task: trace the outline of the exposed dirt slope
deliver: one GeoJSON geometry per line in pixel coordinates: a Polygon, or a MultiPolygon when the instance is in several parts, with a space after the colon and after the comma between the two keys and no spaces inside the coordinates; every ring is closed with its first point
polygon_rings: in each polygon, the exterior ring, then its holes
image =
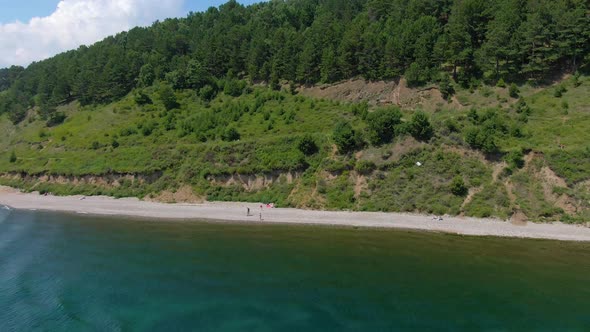
{"type": "Polygon", "coordinates": [[[419,107],[429,110],[445,105],[455,108],[462,108],[463,106],[454,98],[449,102],[443,99],[441,94],[437,87],[413,88],[409,88],[405,79],[393,81],[380,81],[372,82],[361,79],[353,79],[332,84],[309,87],[301,87],[299,91],[301,94],[312,97],[351,102],[359,102],[366,101],[371,105],[377,106],[396,105],[406,109],[413,109],[419,107]]]}

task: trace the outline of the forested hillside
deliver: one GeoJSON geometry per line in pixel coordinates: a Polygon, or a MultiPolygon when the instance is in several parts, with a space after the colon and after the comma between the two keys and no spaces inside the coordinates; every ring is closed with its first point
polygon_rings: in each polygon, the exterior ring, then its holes
{"type": "Polygon", "coordinates": [[[289,0],[267,2],[245,7],[232,0],[218,8],[132,30],[28,66],[0,69],[0,183],[41,191],[129,196],[168,201],[221,200],[265,200],[292,207],[425,212],[540,220],[584,221],[590,217],[590,83],[587,75],[590,58],[590,3],[578,0],[289,0]]]}
{"type": "Polygon", "coordinates": [[[8,112],[15,123],[23,119],[26,108],[35,105],[41,107],[43,113],[51,113],[56,105],[76,99],[83,104],[111,102],[123,97],[135,87],[149,86],[156,80],[166,80],[176,89],[203,89],[201,95],[209,95],[211,89],[218,90],[214,80],[231,75],[246,77],[252,82],[265,81],[276,87],[282,80],[308,84],[336,81],[357,76],[370,80],[391,79],[404,74],[410,84],[419,84],[442,79],[441,72],[451,72],[455,80],[464,86],[477,85],[479,80],[491,81],[501,78],[511,81],[542,80],[554,70],[575,69],[588,59],[590,31],[589,4],[582,0],[291,0],[276,1],[245,7],[233,1],[203,13],[190,14],[187,18],[166,20],[147,28],[136,28],[109,38],[90,47],[83,47],[31,65],[26,69],[14,67],[0,71],[0,90],[9,89],[0,99],[0,113],[8,112]]]}

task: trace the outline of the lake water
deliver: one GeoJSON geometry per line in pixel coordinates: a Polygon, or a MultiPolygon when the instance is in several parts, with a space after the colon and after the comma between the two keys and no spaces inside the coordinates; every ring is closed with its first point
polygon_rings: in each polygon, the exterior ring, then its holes
{"type": "Polygon", "coordinates": [[[493,238],[477,238],[403,231],[284,226],[135,221],[36,212],[8,211],[0,208],[0,331],[430,331],[590,331],[590,244],[493,238]]]}

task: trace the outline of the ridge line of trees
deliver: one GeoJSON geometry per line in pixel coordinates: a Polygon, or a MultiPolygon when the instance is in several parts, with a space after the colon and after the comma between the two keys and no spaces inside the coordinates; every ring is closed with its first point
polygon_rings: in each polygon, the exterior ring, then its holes
{"type": "Polygon", "coordinates": [[[26,68],[14,66],[0,70],[0,114],[8,112],[13,122],[18,123],[23,119],[28,108],[38,106],[43,116],[49,118],[57,105],[76,99],[83,104],[107,103],[118,100],[137,87],[146,87],[157,81],[166,81],[175,89],[218,89],[216,82],[223,78],[248,78],[252,81],[266,81],[276,88],[285,81],[307,84],[336,81],[359,76],[369,80],[391,79],[404,75],[410,84],[417,85],[438,80],[452,74],[455,81],[464,86],[474,85],[483,80],[493,81],[501,79],[511,82],[546,78],[555,70],[566,68],[574,70],[588,63],[590,50],[590,4],[584,0],[295,0],[265,2],[245,7],[233,0],[202,13],[191,13],[185,18],[168,19],[146,28],[139,27],[107,38],[89,47],[84,46],[32,64],[26,68]]]}

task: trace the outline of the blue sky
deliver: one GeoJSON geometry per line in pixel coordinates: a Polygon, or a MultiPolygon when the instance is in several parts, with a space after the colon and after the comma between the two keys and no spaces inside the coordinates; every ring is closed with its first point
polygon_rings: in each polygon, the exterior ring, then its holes
{"type": "MultiPolygon", "coordinates": [[[[59,0],[22,0],[18,1],[12,0],[0,0],[0,23],[7,23],[19,20],[23,22],[29,21],[32,17],[40,17],[47,16],[54,12],[58,4],[59,0]]],[[[184,13],[192,12],[204,11],[211,6],[217,7],[227,1],[222,0],[186,0],[183,5],[184,13]]],[[[257,0],[239,0],[239,2],[246,5],[261,1],[257,0]]]]}
{"type": "Polygon", "coordinates": [[[46,16],[52,13],[55,9],[58,1],[44,0],[21,1],[7,0],[0,0],[0,22],[5,23],[16,20],[24,21],[36,16],[46,16]]]}
{"type": "MultiPolygon", "coordinates": [[[[182,17],[191,11],[196,12],[203,11],[212,6],[216,7],[228,1],[225,0],[69,0],[0,0],[0,68],[15,65],[26,66],[32,62],[42,60],[64,51],[77,48],[81,45],[90,45],[108,36],[139,26],[150,26],[154,21],[172,17],[182,17]]],[[[258,0],[237,0],[246,5],[262,1],[258,0]]]]}
{"type": "MultiPolygon", "coordinates": [[[[187,13],[191,11],[195,12],[204,11],[212,6],[217,7],[222,4],[226,3],[228,1],[220,0],[193,1],[187,0],[189,1],[185,1],[184,7],[187,13]]],[[[247,5],[259,2],[262,2],[259,0],[238,0],[238,2],[247,5]]]]}

